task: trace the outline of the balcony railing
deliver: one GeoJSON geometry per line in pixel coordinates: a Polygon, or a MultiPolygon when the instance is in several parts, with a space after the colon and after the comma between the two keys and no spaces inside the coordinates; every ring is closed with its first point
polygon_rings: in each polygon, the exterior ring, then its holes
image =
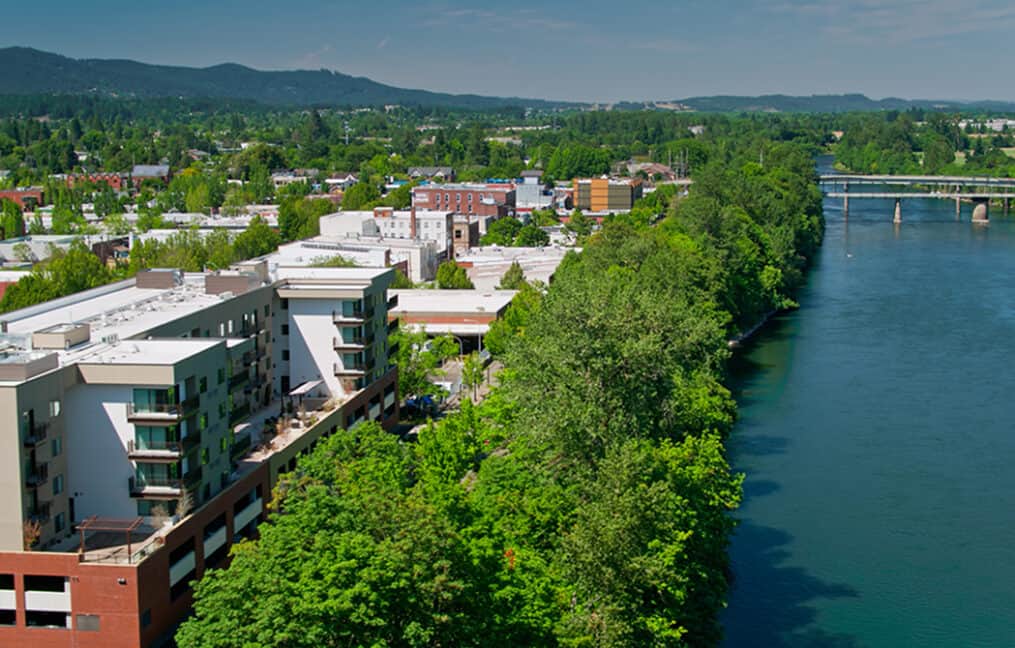
{"type": "Polygon", "coordinates": [[[341,349],[360,348],[365,347],[365,338],[361,335],[357,335],[349,338],[339,337],[333,337],[333,348],[337,350],[341,349]]]}
{"type": "Polygon", "coordinates": [[[232,445],[230,449],[230,457],[235,460],[244,455],[248,451],[251,446],[251,439],[249,434],[245,434],[236,439],[236,440],[232,445]]]}
{"type": "Polygon", "coordinates": [[[348,313],[344,313],[341,311],[332,311],[333,322],[338,323],[351,322],[360,323],[364,320],[372,316],[372,313],[369,314],[362,309],[353,309],[348,313]]]}
{"type": "Polygon", "coordinates": [[[198,466],[188,471],[184,476],[183,481],[186,486],[191,486],[201,483],[203,476],[203,470],[202,466],[198,466]]]}
{"type": "Polygon", "coordinates": [[[352,363],[344,364],[334,363],[334,375],[339,376],[362,376],[367,369],[367,364],[363,361],[359,361],[352,363]]]}
{"type": "Polygon", "coordinates": [[[232,391],[248,382],[249,382],[249,374],[245,369],[243,372],[235,374],[229,379],[228,384],[229,391],[232,391]]]}
{"type": "Polygon", "coordinates": [[[229,415],[229,426],[235,425],[247,417],[250,412],[250,407],[249,403],[245,403],[242,405],[232,409],[229,415]]]}
{"type": "Polygon", "coordinates": [[[46,439],[48,432],[49,423],[36,423],[27,433],[24,438],[23,441],[25,447],[33,447],[46,439]]]}
{"type": "Polygon", "coordinates": [[[180,404],[170,403],[147,404],[141,405],[133,403],[127,403],[127,417],[129,421],[139,420],[152,421],[150,420],[172,421],[176,421],[183,417],[183,410],[180,404]]]}
{"type": "Polygon", "coordinates": [[[42,485],[48,481],[48,463],[39,463],[29,468],[29,469],[25,476],[26,484],[29,488],[36,488],[42,485]]]}
{"type": "Polygon", "coordinates": [[[43,502],[37,504],[35,508],[29,514],[29,519],[40,524],[44,524],[50,520],[50,512],[51,506],[50,502],[43,502]]]}
{"type": "Polygon", "coordinates": [[[129,458],[139,460],[156,458],[177,459],[184,453],[183,443],[179,441],[145,441],[140,443],[132,439],[127,442],[127,453],[129,458]]]}
{"type": "Polygon", "coordinates": [[[196,394],[181,402],[180,406],[184,415],[185,416],[198,410],[200,406],[200,394],[196,394]]]}
{"type": "Polygon", "coordinates": [[[138,476],[129,478],[129,491],[132,496],[139,496],[155,494],[168,494],[174,495],[182,492],[184,485],[182,480],[178,478],[174,478],[138,476]],[[171,491],[167,493],[164,491],[171,491]]]}

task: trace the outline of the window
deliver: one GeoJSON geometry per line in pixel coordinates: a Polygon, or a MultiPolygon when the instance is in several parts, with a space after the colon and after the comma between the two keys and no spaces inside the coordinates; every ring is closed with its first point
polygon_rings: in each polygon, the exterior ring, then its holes
{"type": "Polygon", "coordinates": [[[199,392],[203,394],[207,392],[208,386],[208,381],[206,376],[202,376],[199,380],[199,392]]]}
{"type": "Polygon", "coordinates": [[[268,304],[264,304],[263,309],[264,317],[266,318],[268,317],[270,313],[269,306],[268,304]]]}
{"type": "Polygon", "coordinates": [[[218,406],[218,410],[219,416],[220,419],[224,419],[226,416],[226,406],[225,402],[220,402],[218,406]]]}
{"type": "Polygon", "coordinates": [[[12,626],[16,624],[16,611],[14,610],[0,609],[0,626],[12,626]]]}
{"type": "Polygon", "coordinates": [[[151,623],[151,610],[150,608],[143,611],[140,616],[140,625],[142,629],[148,627],[151,623]]]}
{"type": "Polygon", "coordinates": [[[288,298],[284,298],[280,300],[282,310],[288,310],[288,298]]]}
{"type": "Polygon", "coordinates": [[[54,518],[54,529],[56,533],[60,533],[65,530],[67,526],[65,513],[62,512],[57,514],[54,518]]]}
{"type": "Polygon", "coordinates": [[[219,337],[224,337],[225,335],[225,325],[224,323],[220,323],[219,328],[219,337]]]}
{"type": "Polygon", "coordinates": [[[209,451],[206,447],[201,450],[201,464],[206,466],[209,462],[209,451]]]}
{"type": "Polygon", "coordinates": [[[227,330],[230,335],[234,332],[234,323],[231,319],[227,321],[227,330]]]}
{"type": "Polygon", "coordinates": [[[470,193],[468,195],[468,202],[470,202],[470,204],[473,200],[473,195],[474,194],[470,193]]]}
{"type": "Polygon", "coordinates": [[[224,368],[219,368],[217,371],[217,383],[220,384],[224,383],[226,374],[224,368]]]}
{"type": "Polygon", "coordinates": [[[60,415],[61,411],[61,404],[60,400],[52,400],[49,404],[49,416],[52,418],[60,415]]]}
{"type": "Polygon", "coordinates": [[[62,454],[62,437],[58,436],[51,439],[51,456],[56,457],[62,454]]]}
{"type": "Polygon", "coordinates": [[[76,617],[76,628],[80,631],[99,631],[100,628],[99,615],[79,614],[76,617]]]}
{"type": "Polygon", "coordinates": [[[33,627],[58,628],[67,628],[68,624],[67,620],[69,615],[64,612],[25,611],[26,626],[33,627]]]}
{"type": "Polygon", "coordinates": [[[208,417],[206,413],[202,413],[199,418],[199,424],[198,429],[202,431],[208,428],[208,417]]]}
{"type": "Polygon", "coordinates": [[[63,492],[64,484],[64,479],[62,475],[58,475],[53,478],[52,484],[52,490],[54,495],[58,495],[63,492]]]}
{"type": "Polygon", "coordinates": [[[284,349],[281,353],[281,358],[284,362],[289,360],[289,351],[284,349]]]}
{"type": "Polygon", "coordinates": [[[222,453],[227,453],[229,445],[229,441],[228,437],[222,436],[220,443],[220,449],[222,453]]]}
{"type": "Polygon", "coordinates": [[[282,324],[281,327],[281,334],[284,335],[289,335],[289,328],[288,324],[282,324]]]}

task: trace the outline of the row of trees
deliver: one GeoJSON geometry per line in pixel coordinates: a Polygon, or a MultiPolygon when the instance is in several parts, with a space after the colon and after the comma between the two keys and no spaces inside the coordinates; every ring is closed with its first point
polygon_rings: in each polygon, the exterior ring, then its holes
{"type": "Polygon", "coordinates": [[[522,281],[518,297],[486,342],[505,362],[499,386],[479,407],[465,402],[460,412],[424,429],[417,444],[404,444],[371,423],[333,434],[281,481],[259,540],[238,544],[228,569],[209,571],[195,590],[195,615],[182,626],[176,638],[181,647],[391,645],[564,645],[568,646],[715,645],[721,636],[718,616],[728,589],[726,549],[742,484],[727,463],[722,443],[735,418],[735,405],[723,382],[728,335],[771,309],[788,304],[821,238],[822,219],[807,151],[796,145],[771,145],[763,168],[755,162],[755,151],[726,140],[692,190],[657,227],[635,222],[610,222],[590,238],[581,254],[567,254],[548,290],[522,281]]]}

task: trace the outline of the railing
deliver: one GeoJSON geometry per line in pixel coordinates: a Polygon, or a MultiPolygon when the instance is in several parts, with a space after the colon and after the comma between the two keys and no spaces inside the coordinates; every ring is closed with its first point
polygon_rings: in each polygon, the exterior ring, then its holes
{"type": "Polygon", "coordinates": [[[185,474],[183,479],[184,485],[191,486],[200,483],[203,477],[203,466],[197,466],[185,474]]]}
{"type": "Polygon", "coordinates": [[[230,452],[230,457],[234,460],[244,455],[249,449],[252,443],[249,434],[244,434],[233,443],[230,452]]]}
{"type": "Polygon", "coordinates": [[[29,519],[40,524],[44,524],[49,521],[51,505],[49,502],[45,502],[37,504],[34,510],[29,515],[29,519]]]}
{"type": "Polygon", "coordinates": [[[333,348],[336,349],[365,346],[364,338],[361,334],[347,339],[342,337],[333,337],[333,348]]]}
{"type": "Polygon", "coordinates": [[[334,373],[336,376],[347,375],[362,375],[366,370],[366,363],[362,361],[345,364],[334,364],[334,373]]]}
{"type": "Polygon", "coordinates": [[[26,485],[30,488],[35,488],[40,486],[48,481],[48,464],[44,463],[33,465],[26,474],[26,485]]]}
{"type": "Polygon", "coordinates": [[[333,319],[333,322],[339,322],[355,320],[364,320],[372,315],[367,315],[363,309],[352,309],[348,315],[340,311],[333,311],[332,315],[333,319]]]}
{"type": "Polygon", "coordinates": [[[228,387],[229,391],[232,391],[239,386],[249,381],[249,374],[245,369],[243,372],[235,374],[229,379],[228,383],[228,387]]]}
{"type": "Polygon", "coordinates": [[[179,441],[146,441],[142,444],[137,443],[134,439],[130,439],[127,444],[128,456],[135,455],[142,455],[148,453],[182,454],[183,450],[183,444],[179,441]]]}
{"type": "Polygon", "coordinates": [[[183,490],[183,481],[179,478],[147,477],[129,477],[129,490],[132,495],[143,495],[148,488],[161,488],[177,490],[183,490]]]}
{"type": "Polygon", "coordinates": [[[236,424],[248,416],[250,411],[250,407],[249,403],[244,403],[242,406],[232,409],[229,416],[229,425],[231,426],[236,424]]]}
{"type": "Polygon", "coordinates": [[[254,352],[248,351],[243,354],[241,358],[241,362],[245,365],[249,365],[255,362],[256,356],[254,352]]]}
{"type": "Polygon", "coordinates": [[[163,403],[139,405],[132,403],[127,403],[127,418],[138,418],[153,417],[157,418],[178,417],[182,416],[182,410],[180,404],[170,403],[163,403]]]}
{"type": "Polygon", "coordinates": [[[183,413],[186,414],[190,413],[198,409],[200,405],[200,394],[196,394],[181,402],[180,407],[183,413]]]}
{"type": "Polygon", "coordinates": [[[23,443],[25,447],[32,447],[45,440],[48,432],[49,423],[36,423],[28,432],[24,438],[23,443]]]}

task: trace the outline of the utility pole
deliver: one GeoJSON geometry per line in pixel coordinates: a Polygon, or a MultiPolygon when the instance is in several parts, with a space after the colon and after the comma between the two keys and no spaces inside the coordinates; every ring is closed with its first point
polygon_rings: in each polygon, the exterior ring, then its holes
{"type": "Polygon", "coordinates": [[[344,124],[345,138],[344,136],[345,146],[349,146],[349,134],[351,130],[348,121],[345,121],[344,124]]]}

